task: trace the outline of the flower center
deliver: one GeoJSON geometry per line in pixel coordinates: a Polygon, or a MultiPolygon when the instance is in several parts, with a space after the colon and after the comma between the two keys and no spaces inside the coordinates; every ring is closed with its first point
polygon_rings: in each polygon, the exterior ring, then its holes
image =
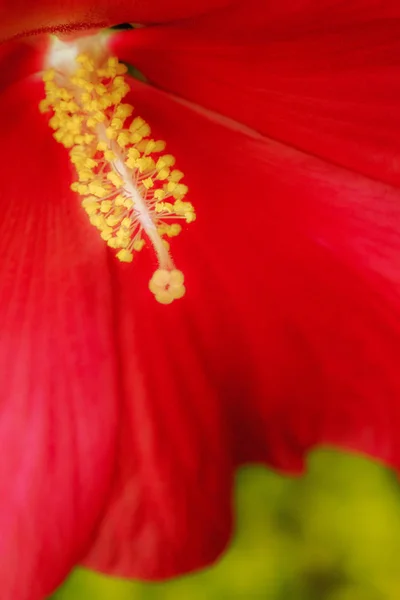
{"type": "Polygon", "coordinates": [[[139,116],[135,116],[133,106],[122,101],[130,89],[124,77],[128,69],[115,58],[88,52],[78,53],[75,46],[58,42],[68,49],[62,60],[53,60],[53,65],[43,73],[46,96],[39,106],[41,112],[52,112],[48,123],[54,131],[54,138],[69,150],[70,159],[76,168],[77,179],[70,187],[82,197],[81,203],[91,222],[100,232],[101,236],[110,247],[117,250],[116,257],[123,262],[131,262],[135,252],[139,252],[148,240],[154,249],[159,266],[150,281],[149,288],[159,303],[168,304],[186,294],[183,273],[176,269],[170,254],[168,238],[176,237],[182,230],[179,220],[189,223],[196,219],[192,204],[183,200],[189,188],[182,183],[183,173],[175,168],[175,157],[164,153],[166,142],[151,138],[150,126],[139,116]]]}

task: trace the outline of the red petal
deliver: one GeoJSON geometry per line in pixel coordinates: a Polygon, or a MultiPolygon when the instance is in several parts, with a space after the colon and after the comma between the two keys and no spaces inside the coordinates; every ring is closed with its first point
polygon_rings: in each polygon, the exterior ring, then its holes
{"type": "Polygon", "coordinates": [[[176,265],[184,271],[188,290],[185,298],[167,307],[156,304],[146,286],[154,266],[146,253],[138,257],[134,268],[114,262],[118,333],[126,418],[120,442],[118,473],[108,510],[100,527],[98,539],[86,563],[109,573],[155,579],[179,573],[213,560],[228,537],[228,513],[231,469],[223,452],[230,453],[237,463],[258,459],[292,472],[302,469],[304,452],[316,443],[332,443],[360,450],[400,467],[400,450],[398,441],[400,377],[398,367],[399,352],[400,192],[327,164],[263,138],[231,122],[192,108],[148,87],[135,82],[132,102],[177,157],[177,166],[185,171],[191,199],[198,210],[198,219],[171,244],[176,265]]]}
{"type": "Polygon", "coordinates": [[[336,17],[332,17],[334,2],[324,4],[324,11],[319,3],[292,2],[285,22],[279,20],[285,12],[279,13],[270,21],[271,11],[280,11],[281,4],[254,1],[237,5],[237,10],[223,11],[181,26],[156,27],[121,33],[116,39],[114,46],[119,56],[135,65],[156,85],[237,120],[264,134],[334,163],[397,186],[400,182],[400,163],[398,157],[398,142],[400,135],[400,115],[398,99],[400,95],[400,5],[389,2],[379,10],[376,2],[341,2],[336,17]],[[327,27],[328,17],[338,20],[338,24],[327,27]],[[244,10],[247,16],[247,28],[243,27],[244,10]]]}
{"type": "Polygon", "coordinates": [[[1,322],[0,345],[1,400],[0,437],[2,452],[0,463],[0,584],[2,597],[17,600],[41,600],[57,586],[85,550],[104,503],[113,467],[117,410],[111,298],[104,246],[78,210],[75,196],[68,190],[71,177],[65,152],[52,140],[49,128],[36,107],[43,87],[20,82],[1,95],[1,167],[0,308],[1,322]]]}
{"type": "Polygon", "coordinates": [[[0,45],[0,64],[2,68],[0,76],[0,94],[7,90],[8,86],[42,69],[42,59],[47,44],[45,40],[38,38],[35,44],[23,41],[19,42],[10,42],[0,45]]]}
{"type": "Polygon", "coordinates": [[[44,31],[65,33],[73,31],[105,27],[125,22],[146,23],[170,21],[202,14],[230,4],[233,0],[193,0],[189,3],[185,0],[153,0],[147,3],[140,0],[96,0],[95,2],[86,0],[68,0],[60,3],[52,0],[37,0],[33,3],[28,0],[0,0],[0,41],[16,35],[26,35],[44,31]]]}
{"type": "Polygon", "coordinates": [[[164,311],[149,296],[146,283],[138,272],[140,264],[134,272],[117,266],[114,286],[118,308],[116,320],[120,352],[121,373],[120,388],[124,399],[124,417],[119,439],[119,456],[112,494],[95,542],[84,564],[95,569],[121,576],[160,579],[191,571],[213,562],[226,546],[231,534],[232,470],[222,409],[209,368],[209,357],[191,331],[191,317],[181,318],[185,307],[164,311]]]}

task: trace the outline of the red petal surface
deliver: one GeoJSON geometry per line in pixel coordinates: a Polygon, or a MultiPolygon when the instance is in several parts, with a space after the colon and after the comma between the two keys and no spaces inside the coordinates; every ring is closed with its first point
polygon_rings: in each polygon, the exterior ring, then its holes
{"type": "Polygon", "coordinates": [[[69,187],[70,175],[65,151],[52,140],[49,128],[36,108],[43,86],[23,81],[11,87],[0,96],[0,108],[2,140],[1,161],[0,312],[1,317],[0,348],[1,407],[0,412],[0,443],[2,450],[0,461],[0,589],[2,598],[16,600],[43,600],[65,576],[84,551],[105,501],[113,465],[118,406],[113,348],[111,295],[104,246],[86,222],[69,187]]]}
{"type": "Polygon", "coordinates": [[[39,72],[42,68],[42,59],[47,46],[47,39],[43,37],[39,38],[35,38],[35,44],[30,40],[26,40],[15,42],[10,42],[0,45],[0,64],[2,69],[0,79],[0,93],[5,92],[10,85],[34,73],[39,72]]]}
{"type": "Polygon", "coordinates": [[[132,103],[151,125],[156,136],[166,139],[190,187],[190,198],[198,209],[198,220],[172,242],[173,256],[186,277],[188,291],[185,298],[167,307],[156,304],[146,286],[152,267],[149,252],[137,257],[133,268],[113,262],[116,317],[121,368],[121,390],[125,398],[125,419],[121,434],[117,475],[110,501],[93,548],[84,564],[115,574],[156,579],[179,573],[213,560],[228,537],[229,519],[230,467],[223,455],[224,446],[236,462],[261,461],[289,472],[301,471],[305,452],[315,444],[333,444],[367,453],[399,468],[400,381],[399,362],[400,193],[395,189],[327,164],[258,135],[234,123],[192,108],[143,84],[133,83],[132,103]]]}
{"type": "Polygon", "coordinates": [[[54,0],[0,0],[0,40],[8,39],[13,36],[30,34],[40,31],[56,31],[65,33],[78,30],[106,27],[126,22],[147,23],[170,21],[202,14],[230,4],[233,0],[192,0],[188,2],[184,0],[153,0],[149,1],[137,0],[90,0],[67,0],[63,2],[54,2],[54,0]]]}
{"type": "Polygon", "coordinates": [[[400,135],[400,77],[400,4],[396,2],[348,2],[266,2],[262,0],[251,0],[231,9],[181,25],[153,27],[120,33],[115,39],[114,47],[118,55],[140,69],[152,83],[165,89],[243,123],[268,136],[292,146],[373,178],[396,185],[400,183],[399,141],[400,135]]]}

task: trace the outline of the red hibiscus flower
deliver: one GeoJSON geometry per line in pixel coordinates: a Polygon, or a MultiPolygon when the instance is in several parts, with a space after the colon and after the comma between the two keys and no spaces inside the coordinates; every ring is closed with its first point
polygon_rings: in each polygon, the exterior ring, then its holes
{"type": "Polygon", "coordinates": [[[45,89],[37,74],[48,59],[42,48],[23,41],[9,41],[2,46],[0,113],[2,121],[0,353],[2,380],[0,491],[0,583],[4,599],[41,600],[53,590],[77,562],[112,574],[158,580],[211,563],[227,545],[231,529],[231,491],[235,467],[250,461],[262,462],[289,473],[301,472],[307,451],[317,444],[332,444],[368,454],[399,468],[399,280],[400,276],[399,119],[400,8],[397,2],[317,0],[222,2],[161,2],[125,4],[69,2],[61,7],[42,0],[26,10],[24,1],[3,2],[2,39],[48,30],[67,31],[126,22],[174,22],[121,33],[108,43],[119,58],[140,68],[153,85],[131,81],[127,99],[167,145],[184,174],[198,219],[171,243],[173,259],[185,276],[187,294],[167,307],[155,301],[147,286],[157,263],[151,251],[143,251],[130,265],[119,262],[87,218],[71,185],[75,179],[66,148],[54,141],[47,117],[37,110],[45,89]]]}

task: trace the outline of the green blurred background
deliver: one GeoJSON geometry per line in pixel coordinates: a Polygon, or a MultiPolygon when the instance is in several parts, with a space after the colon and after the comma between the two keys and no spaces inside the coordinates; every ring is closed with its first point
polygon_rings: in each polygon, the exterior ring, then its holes
{"type": "Polygon", "coordinates": [[[111,579],[78,568],[51,600],[210,600],[400,600],[400,487],[394,473],[366,459],[329,450],[319,450],[310,456],[308,473],[300,479],[289,479],[261,468],[245,468],[238,474],[236,499],[237,513],[237,531],[230,549],[218,564],[202,573],[181,578],[165,584],[143,584],[111,579]]]}

